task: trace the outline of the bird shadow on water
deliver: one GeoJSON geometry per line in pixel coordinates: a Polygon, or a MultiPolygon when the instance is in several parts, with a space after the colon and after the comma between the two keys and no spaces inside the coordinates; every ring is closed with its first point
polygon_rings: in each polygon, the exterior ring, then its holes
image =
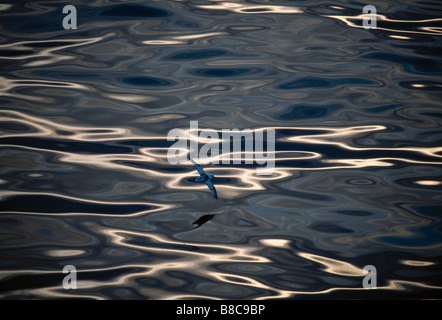
{"type": "Polygon", "coordinates": [[[196,227],[192,229],[190,230],[192,230],[196,229],[200,227],[204,224],[211,220],[215,215],[216,214],[207,214],[200,217],[195,221],[191,224],[194,225],[196,224],[196,227]]]}

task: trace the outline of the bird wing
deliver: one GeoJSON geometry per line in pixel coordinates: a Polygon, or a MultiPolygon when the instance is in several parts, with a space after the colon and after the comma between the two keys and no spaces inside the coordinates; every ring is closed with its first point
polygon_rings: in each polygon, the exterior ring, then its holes
{"type": "Polygon", "coordinates": [[[204,175],[206,174],[201,166],[199,165],[191,159],[190,160],[195,166],[197,170],[200,175],[204,175]]]}
{"type": "Polygon", "coordinates": [[[215,187],[212,182],[213,181],[208,180],[204,182],[206,183],[206,184],[212,192],[213,195],[216,200],[217,198],[217,193],[215,187]]]}

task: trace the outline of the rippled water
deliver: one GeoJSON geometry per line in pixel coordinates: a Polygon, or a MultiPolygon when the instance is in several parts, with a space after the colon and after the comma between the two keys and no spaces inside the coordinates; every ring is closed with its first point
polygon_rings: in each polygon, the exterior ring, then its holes
{"type": "Polygon", "coordinates": [[[377,30],[362,28],[362,9],[365,3],[341,1],[100,1],[75,1],[78,17],[78,29],[64,30],[62,26],[64,1],[31,1],[0,5],[0,118],[0,211],[0,298],[178,299],[183,298],[236,299],[309,298],[441,298],[442,130],[441,7],[439,1],[370,1],[378,10],[377,30]],[[187,129],[192,120],[198,120],[200,129],[276,129],[276,166],[273,176],[257,176],[254,165],[236,164],[206,165],[206,171],[214,174],[219,199],[214,199],[206,187],[192,182],[197,173],[192,164],[170,165],[165,154],[172,143],[166,135],[173,128],[187,129]],[[77,267],[77,289],[64,290],[62,269],[68,264],[77,267]],[[377,271],[377,290],[363,289],[364,266],[373,264],[377,271]],[[192,223],[207,214],[205,223],[196,229],[192,223]]]}

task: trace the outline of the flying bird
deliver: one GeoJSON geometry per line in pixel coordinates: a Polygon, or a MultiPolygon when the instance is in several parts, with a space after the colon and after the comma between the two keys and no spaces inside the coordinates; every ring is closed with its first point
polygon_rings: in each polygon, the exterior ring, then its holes
{"type": "Polygon", "coordinates": [[[200,176],[194,179],[194,182],[202,183],[204,182],[208,187],[211,191],[215,199],[217,199],[217,193],[214,185],[212,181],[214,177],[214,175],[212,174],[206,174],[201,166],[195,162],[191,159],[190,160],[195,166],[200,176]]]}

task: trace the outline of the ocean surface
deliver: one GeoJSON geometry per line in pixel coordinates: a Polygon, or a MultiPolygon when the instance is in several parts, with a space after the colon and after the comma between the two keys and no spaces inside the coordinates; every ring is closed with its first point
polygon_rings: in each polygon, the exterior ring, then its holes
{"type": "Polygon", "coordinates": [[[439,1],[264,1],[204,1],[16,1],[0,4],[0,299],[405,299],[442,298],[442,40],[442,7],[439,1]],[[166,153],[175,142],[167,139],[170,129],[189,130],[190,121],[198,121],[199,130],[212,129],[219,133],[224,129],[275,130],[275,167],[272,175],[257,175],[258,163],[204,163],[204,171],[214,174],[218,199],[213,198],[207,186],[192,181],[199,175],[192,163],[171,164],[166,153]],[[64,5],[75,5],[78,29],[63,29],[64,5]],[[377,8],[377,29],[365,29],[363,8],[368,3],[377,8]],[[68,275],[77,288],[66,289],[62,282],[68,275]],[[66,265],[75,267],[75,273],[62,273],[66,265]],[[363,288],[368,279],[373,289],[363,288]],[[364,272],[366,265],[376,271],[364,272]]]}

